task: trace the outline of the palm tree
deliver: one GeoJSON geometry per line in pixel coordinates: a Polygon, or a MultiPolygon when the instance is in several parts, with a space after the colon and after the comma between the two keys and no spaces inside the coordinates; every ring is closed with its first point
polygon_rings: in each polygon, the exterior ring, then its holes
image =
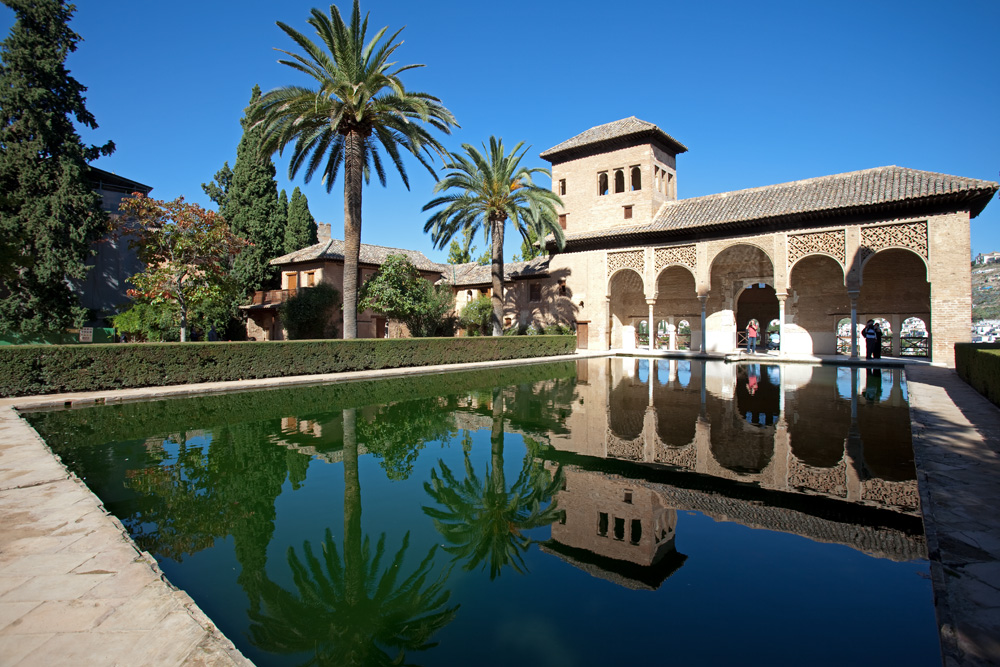
{"type": "Polygon", "coordinates": [[[444,205],[425,223],[424,232],[430,232],[437,248],[443,249],[457,233],[470,229],[470,235],[483,228],[491,237],[493,327],[493,336],[502,335],[503,300],[503,248],[505,225],[509,219],[525,241],[529,243],[529,231],[541,240],[551,232],[559,249],[564,248],[565,238],[556,214],[556,206],[563,204],[557,194],[533,183],[532,173],[551,174],[546,168],[529,168],[518,165],[528,148],[522,150],[523,142],[518,143],[508,155],[505,151],[502,139],[491,136],[488,149],[483,145],[486,156],[470,144],[462,144],[466,154],[451,153],[445,168],[451,170],[435,185],[435,192],[455,191],[434,199],[422,208],[426,211],[444,205]]]}
{"type": "Polygon", "coordinates": [[[409,190],[409,181],[400,150],[411,153],[436,178],[428,159],[433,153],[444,156],[444,149],[430,133],[428,126],[447,134],[456,120],[437,98],[428,94],[406,90],[398,75],[423,65],[398,65],[389,59],[403,42],[397,40],[401,30],[384,39],[388,28],[381,29],[367,42],[368,15],[361,19],[359,3],[355,0],[349,24],[345,23],[336,6],[331,5],[329,16],[314,8],[307,22],[316,30],[319,45],[281,21],[276,24],[302,49],[304,55],[278,49],[292,59],[278,61],[315,79],[316,87],[286,86],[265,93],[250,116],[263,130],[262,148],[270,154],[295,142],[288,173],[291,179],[305,165],[304,181],[308,183],[318,170],[329,193],[342,166],[344,174],[344,339],[357,337],[357,282],[362,220],[362,182],[369,183],[373,169],[383,187],[386,183],[381,145],[409,190]]]}
{"type": "Polygon", "coordinates": [[[560,512],[552,498],[562,485],[563,473],[561,466],[553,476],[528,454],[514,484],[508,488],[504,471],[504,439],[500,390],[495,390],[493,402],[493,424],[491,432],[491,464],[482,477],[477,474],[469,458],[469,452],[465,452],[465,479],[460,481],[443,461],[439,461],[440,472],[432,470],[431,481],[424,484],[425,491],[440,507],[424,507],[424,512],[433,519],[436,529],[449,544],[445,548],[455,559],[465,561],[465,569],[472,570],[481,564],[489,566],[491,580],[499,576],[504,566],[508,565],[522,574],[527,570],[522,555],[533,541],[522,532],[550,524],[559,518],[560,512]]]}

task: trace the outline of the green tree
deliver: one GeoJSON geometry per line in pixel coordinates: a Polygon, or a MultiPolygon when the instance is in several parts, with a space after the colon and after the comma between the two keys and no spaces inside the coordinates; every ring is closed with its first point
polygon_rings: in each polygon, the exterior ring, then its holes
{"type": "Polygon", "coordinates": [[[414,337],[445,335],[449,328],[447,314],[454,306],[454,298],[449,287],[437,288],[424,278],[405,255],[391,254],[375,273],[362,287],[359,293],[359,309],[369,309],[405,323],[414,337]]]}
{"type": "Polygon", "coordinates": [[[225,209],[226,219],[235,235],[246,240],[249,245],[237,258],[233,268],[235,278],[246,293],[261,289],[274,289],[278,287],[277,270],[269,264],[271,260],[283,254],[285,227],[288,217],[280,215],[275,169],[269,152],[262,149],[262,129],[252,125],[249,115],[261,98],[260,87],[255,85],[244,117],[241,121],[244,132],[238,147],[225,209]]]}
{"type": "Polygon", "coordinates": [[[121,203],[118,231],[130,235],[130,243],[146,267],[143,271],[131,277],[130,281],[135,287],[127,292],[131,297],[153,304],[169,304],[177,309],[180,319],[180,341],[187,341],[189,314],[196,309],[209,310],[216,304],[230,304],[237,287],[232,281],[229,269],[231,258],[243,249],[245,242],[232,234],[220,215],[184,201],[183,197],[167,202],[138,195],[121,203]]]}
{"type": "Polygon", "coordinates": [[[224,219],[228,219],[228,212],[227,208],[229,199],[229,192],[231,187],[233,174],[232,170],[226,161],[224,165],[215,175],[213,179],[210,183],[203,183],[201,186],[206,195],[217,205],[217,211],[224,219]]]}
{"type": "Polygon", "coordinates": [[[422,65],[398,65],[390,59],[403,42],[397,40],[400,30],[385,39],[387,28],[378,31],[371,39],[367,39],[368,17],[362,18],[359,3],[355,0],[349,23],[345,22],[336,6],[331,5],[329,16],[314,8],[308,22],[316,31],[320,45],[282,22],[277,24],[305,54],[282,51],[291,59],[278,61],[314,79],[318,87],[288,86],[268,92],[257,105],[254,117],[264,129],[264,147],[270,153],[295,143],[288,171],[292,179],[305,164],[305,182],[319,171],[329,193],[342,167],[344,174],[344,339],[357,337],[358,260],[361,240],[363,183],[369,182],[373,170],[384,187],[385,171],[380,145],[409,189],[409,180],[401,158],[401,150],[411,154],[434,175],[427,158],[444,150],[427,127],[448,133],[456,121],[435,96],[406,89],[399,75],[422,65]]]}
{"type": "Polygon", "coordinates": [[[538,244],[537,232],[536,234],[533,229],[529,228],[526,235],[521,244],[520,253],[515,253],[512,258],[513,262],[529,261],[538,257],[544,254],[544,250],[538,244]]]}
{"type": "Polygon", "coordinates": [[[284,246],[285,254],[316,244],[318,240],[318,230],[317,223],[309,211],[307,197],[296,187],[293,192],[288,211],[288,222],[285,233],[284,246]]]}
{"type": "Polygon", "coordinates": [[[17,17],[8,37],[0,45],[0,265],[0,330],[25,334],[60,330],[81,324],[86,316],[68,282],[84,280],[88,269],[85,263],[92,244],[107,230],[107,217],[88,179],[88,162],[113,152],[115,144],[84,146],[74,126],[74,120],[89,129],[98,128],[95,118],[85,107],[84,88],[65,68],[66,55],[76,50],[80,37],[67,26],[76,7],[57,0],[3,0],[17,17]]]}
{"type": "Polygon", "coordinates": [[[278,201],[277,216],[284,221],[285,237],[287,239],[289,214],[289,198],[284,188],[279,192],[278,201]]]}
{"type": "Polygon", "coordinates": [[[550,174],[547,169],[522,167],[520,162],[528,148],[522,150],[523,142],[517,144],[509,154],[505,152],[502,139],[490,137],[488,150],[484,143],[485,155],[470,144],[462,144],[465,154],[451,153],[446,168],[450,171],[435,185],[435,192],[450,192],[434,199],[423,207],[424,211],[443,207],[429,218],[424,229],[431,234],[435,247],[442,248],[459,232],[467,228],[477,231],[481,229],[491,237],[492,294],[493,313],[492,330],[493,336],[502,336],[503,306],[503,247],[505,226],[509,220],[524,240],[528,241],[528,231],[532,230],[537,238],[552,232],[559,249],[565,245],[565,237],[557,221],[556,205],[561,205],[561,199],[553,192],[533,183],[532,173],[550,174]]]}
{"type": "Polygon", "coordinates": [[[490,328],[493,315],[493,306],[490,297],[486,295],[482,295],[466,304],[459,316],[458,325],[464,329],[475,335],[486,335],[490,328]]]}
{"type": "Polygon", "coordinates": [[[333,310],[339,305],[340,297],[336,289],[326,283],[319,283],[315,287],[299,289],[295,295],[282,304],[280,312],[282,321],[290,339],[315,339],[332,337],[330,321],[333,310]]]}

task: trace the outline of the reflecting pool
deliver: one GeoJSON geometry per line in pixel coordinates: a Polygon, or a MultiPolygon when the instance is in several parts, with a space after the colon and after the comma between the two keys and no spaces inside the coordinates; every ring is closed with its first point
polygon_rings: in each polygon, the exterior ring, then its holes
{"type": "Polygon", "coordinates": [[[187,591],[240,650],[258,665],[603,665],[647,661],[687,664],[941,664],[913,460],[905,380],[901,371],[623,358],[603,358],[509,368],[27,414],[36,430],[124,524],[140,547],[155,556],[171,582],[187,591]]]}

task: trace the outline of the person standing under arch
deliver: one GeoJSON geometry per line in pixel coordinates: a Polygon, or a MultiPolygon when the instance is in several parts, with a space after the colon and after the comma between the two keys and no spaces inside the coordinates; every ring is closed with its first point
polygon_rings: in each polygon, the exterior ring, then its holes
{"type": "Polygon", "coordinates": [[[748,340],[747,349],[749,354],[756,354],[756,346],[759,333],[759,325],[755,319],[751,319],[748,323],[747,328],[747,334],[748,340]]]}
{"type": "Polygon", "coordinates": [[[861,333],[865,340],[866,344],[866,360],[875,360],[881,336],[877,329],[873,319],[869,319],[861,333]]]}

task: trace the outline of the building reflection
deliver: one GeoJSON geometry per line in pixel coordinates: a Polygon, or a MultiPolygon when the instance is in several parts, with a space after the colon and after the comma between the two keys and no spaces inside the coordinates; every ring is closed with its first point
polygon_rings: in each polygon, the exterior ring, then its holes
{"type": "Polygon", "coordinates": [[[685,561],[675,544],[678,511],[698,511],[719,520],[739,522],[752,527],[790,532],[819,541],[841,543],[874,556],[904,560],[926,557],[913,460],[904,376],[900,369],[870,370],[790,365],[740,364],[708,364],[693,360],[616,359],[579,360],[577,393],[567,420],[567,433],[551,435],[551,465],[563,464],[567,487],[554,498],[565,514],[545,548],[591,573],[633,587],[656,587],[685,561]]]}

